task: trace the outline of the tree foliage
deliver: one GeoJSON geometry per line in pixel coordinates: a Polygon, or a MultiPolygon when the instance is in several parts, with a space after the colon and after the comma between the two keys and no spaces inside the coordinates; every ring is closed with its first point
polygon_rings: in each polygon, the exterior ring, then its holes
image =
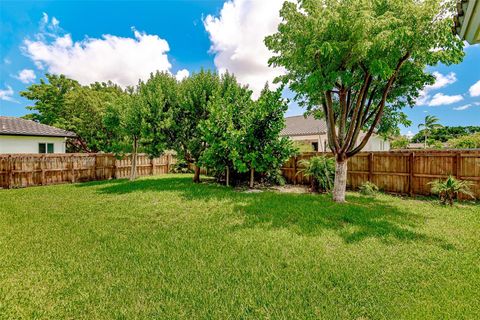
{"type": "MultiPolygon", "coordinates": [[[[430,132],[429,139],[435,141],[446,142],[451,139],[458,138],[476,133],[476,132],[480,132],[480,126],[443,126],[435,129],[430,132]]],[[[419,143],[424,141],[424,135],[422,130],[412,137],[412,142],[419,143]]]]}
{"type": "Polygon", "coordinates": [[[219,91],[219,77],[215,72],[203,70],[196,73],[185,79],[180,83],[179,94],[179,104],[174,113],[175,129],[171,131],[173,134],[172,141],[175,141],[174,147],[180,157],[195,165],[196,169],[194,179],[195,183],[199,181],[199,167],[197,163],[202,155],[206,147],[206,142],[200,125],[209,118],[209,103],[214,98],[214,94],[219,91]]]}
{"type": "Polygon", "coordinates": [[[478,132],[473,134],[456,138],[450,140],[449,139],[447,143],[450,148],[463,149],[480,149],[480,132],[478,132]]]}
{"type": "Polygon", "coordinates": [[[407,137],[403,136],[396,136],[391,142],[391,148],[394,149],[406,149],[410,143],[410,141],[407,137]]]}

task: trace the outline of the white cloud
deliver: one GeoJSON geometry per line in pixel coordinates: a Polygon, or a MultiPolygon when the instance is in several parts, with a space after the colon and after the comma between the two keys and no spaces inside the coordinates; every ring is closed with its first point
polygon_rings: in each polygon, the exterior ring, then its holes
{"type": "Polygon", "coordinates": [[[21,81],[21,82],[26,84],[32,82],[36,79],[36,76],[33,70],[29,69],[25,69],[21,70],[15,78],[16,78],[21,81]]]}
{"type": "Polygon", "coordinates": [[[17,102],[13,97],[14,92],[11,86],[7,85],[6,88],[7,89],[0,89],[0,100],[8,101],[13,102],[17,102]]]}
{"type": "Polygon", "coordinates": [[[58,26],[59,24],[59,20],[57,20],[54,16],[51,21],[53,27],[54,26],[58,26]]]}
{"type": "Polygon", "coordinates": [[[448,96],[450,95],[445,95],[442,93],[436,93],[432,98],[428,104],[430,106],[437,106],[446,105],[458,102],[463,100],[463,96],[461,95],[456,95],[448,96]]]}
{"type": "Polygon", "coordinates": [[[4,58],[3,62],[5,62],[3,63],[8,65],[11,64],[11,60],[7,59],[9,58],[4,58]]]}
{"type": "Polygon", "coordinates": [[[420,96],[417,98],[416,103],[418,105],[428,105],[431,98],[430,92],[444,87],[454,83],[457,81],[456,74],[452,72],[446,75],[444,75],[436,71],[432,73],[436,80],[434,84],[425,86],[425,87],[421,92],[420,96]]]}
{"type": "Polygon", "coordinates": [[[469,104],[466,104],[466,105],[455,107],[454,106],[453,110],[460,111],[465,110],[471,107],[473,105],[469,104]]]}
{"type": "Polygon", "coordinates": [[[208,15],[204,21],[204,26],[209,35],[211,43],[211,51],[215,54],[214,63],[220,73],[227,71],[234,73],[241,84],[248,84],[257,97],[267,81],[271,83],[274,78],[283,73],[282,69],[268,67],[268,60],[272,54],[264,44],[265,36],[275,33],[280,22],[279,12],[284,0],[255,1],[247,0],[232,0],[225,2],[218,17],[208,15]]]}
{"type": "Polygon", "coordinates": [[[446,86],[454,83],[457,81],[456,74],[452,72],[446,75],[444,75],[436,71],[431,74],[437,79],[433,85],[427,86],[427,90],[433,90],[445,87],[446,86]]]}
{"type": "Polygon", "coordinates": [[[26,55],[32,59],[38,68],[56,74],[63,74],[78,81],[82,84],[89,84],[96,81],[102,82],[110,80],[122,86],[135,85],[139,79],[147,80],[151,72],[160,71],[169,71],[171,67],[167,54],[169,47],[168,42],[156,35],[151,35],[132,29],[134,37],[121,37],[105,34],[100,39],[87,37],[81,41],[73,41],[70,34],[61,35],[49,33],[41,30],[51,30],[55,26],[59,31],[58,20],[54,18],[48,24],[48,15],[44,14],[41,24],[47,23],[46,28],[40,28],[41,32],[35,36],[35,40],[25,39],[23,50],[26,55]]]}
{"type": "Polygon", "coordinates": [[[178,82],[179,81],[180,81],[189,76],[189,74],[190,74],[188,70],[184,69],[181,70],[179,70],[176,74],[175,76],[178,82]]]}
{"type": "Polygon", "coordinates": [[[475,97],[480,96],[480,80],[473,85],[469,88],[469,90],[470,96],[475,97]]]}

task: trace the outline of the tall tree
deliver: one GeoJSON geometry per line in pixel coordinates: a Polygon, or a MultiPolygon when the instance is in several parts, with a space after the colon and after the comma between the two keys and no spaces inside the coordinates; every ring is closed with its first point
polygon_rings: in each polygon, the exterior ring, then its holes
{"type": "Polygon", "coordinates": [[[68,116],[65,107],[65,98],[68,93],[76,88],[80,88],[80,84],[76,81],[68,78],[62,75],[45,74],[46,79],[40,79],[40,83],[30,85],[25,91],[21,91],[19,95],[35,102],[34,106],[27,106],[27,109],[35,111],[34,113],[28,114],[24,117],[44,124],[65,128],[64,127],[68,116]]]}
{"type": "Polygon", "coordinates": [[[286,74],[278,79],[293,90],[300,105],[313,109],[319,108],[327,123],[329,145],[336,157],[336,170],[333,197],[336,202],[345,202],[347,161],[364,147],[372,135],[381,125],[382,115],[398,112],[405,106],[413,106],[423,86],[434,82],[434,77],[426,71],[426,66],[439,63],[450,64],[460,62],[463,56],[463,42],[451,32],[454,1],[431,0],[299,0],[295,3],[286,1],[280,12],[282,19],[277,32],[265,39],[266,46],[276,54],[270,60],[271,65],[286,68],[286,74]],[[362,129],[366,134],[359,139],[362,129]]]}
{"type": "Polygon", "coordinates": [[[440,120],[436,117],[432,115],[427,115],[425,118],[424,123],[419,124],[418,127],[422,131],[424,138],[424,147],[426,150],[427,146],[427,141],[429,136],[435,129],[440,128],[443,126],[437,122],[440,120]]]}
{"type": "Polygon", "coordinates": [[[204,151],[207,145],[201,128],[201,124],[208,119],[209,115],[208,103],[214,98],[214,94],[219,90],[219,78],[217,74],[211,71],[200,70],[202,71],[192,74],[191,76],[183,80],[180,85],[180,97],[179,106],[174,114],[175,124],[175,130],[172,130],[175,149],[180,157],[194,165],[195,171],[193,181],[197,183],[200,182],[200,169],[198,162],[204,151]]]}
{"type": "Polygon", "coordinates": [[[95,83],[88,86],[77,87],[69,92],[65,97],[64,103],[65,115],[59,120],[63,123],[62,128],[75,132],[78,138],[70,147],[71,151],[94,152],[111,152],[118,138],[116,128],[108,127],[104,122],[107,106],[115,101],[124,94],[123,90],[118,86],[110,82],[106,83],[95,83]]]}

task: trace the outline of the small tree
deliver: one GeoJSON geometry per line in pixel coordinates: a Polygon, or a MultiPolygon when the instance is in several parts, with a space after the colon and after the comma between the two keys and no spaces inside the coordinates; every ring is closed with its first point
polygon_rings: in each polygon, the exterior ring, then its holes
{"type": "Polygon", "coordinates": [[[125,153],[130,153],[131,157],[131,163],[130,180],[135,180],[137,176],[137,157],[140,141],[144,134],[145,126],[145,110],[143,110],[137,93],[134,88],[129,87],[125,92],[114,101],[107,105],[106,112],[103,121],[106,127],[111,131],[116,133],[117,138],[111,149],[117,156],[124,156],[125,153]]]}
{"type": "Polygon", "coordinates": [[[252,189],[254,184],[255,171],[263,173],[272,170],[278,170],[280,167],[294,152],[292,143],[287,137],[280,137],[280,132],[285,126],[284,115],[288,108],[287,100],[283,99],[281,90],[271,91],[266,85],[257,101],[251,104],[246,115],[243,118],[243,126],[246,130],[243,142],[243,160],[248,166],[250,173],[250,178],[249,185],[252,189]]]}
{"type": "Polygon", "coordinates": [[[329,145],[336,157],[336,169],[333,198],[337,202],[345,201],[347,161],[364,147],[374,132],[393,126],[395,122],[381,120],[386,116],[390,119],[400,119],[401,109],[406,106],[413,106],[423,86],[434,83],[434,77],[426,71],[426,66],[439,63],[450,64],[460,62],[463,56],[463,43],[451,30],[453,23],[454,1],[432,0],[419,1],[415,0],[299,0],[295,3],[286,0],[280,12],[282,20],[277,33],[266,38],[265,43],[275,54],[270,60],[271,65],[285,68],[287,73],[278,79],[291,87],[300,104],[311,109],[319,108],[327,123],[329,145]],[[359,139],[362,130],[366,133],[359,139]]]}
{"type": "Polygon", "coordinates": [[[392,140],[391,145],[392,149],[405,149],[409,146],[410,142],[410,141],[407,137],[403,136],[397,136],[392,140]]]}
{"type": "Polygon", "coordinates": [[[174,147],[174,143],[176,126],[176,113],[179,108],[179,92],[178,84],[174,76],[166,72],[158,72],[152,73],[146,82],[140,82],[137,89],[138,93],[137,97],[140,104],[137,108],[138,112],[141,110],[144,123],[144,129],[142,141],[143,150],[151,157],[159,157],[168,147],[174,147]]]}
{"type": "Polygon", "coordinates": [[[206,147],[200,158],[199,162],[203,165],[218,172],[225,172],[226,184],[229,187],[233,170],[241,172],[245,172],[247,168],[242,158],[245,145],[244,139],[246,130],[244,123],[246,115],[252,104],[251,96],[251,92],[248,88],[241,86],[233,75],[227,73],[222,76],[217,90],[214,95],[214,98],[209,101],[208,108],[209,116],[201,125],[203,136],[205,140],[206,147]]]}
{"type": "Polygon", "coordinates": [[[210,71],[201,70],[199,73],[195,73],[181,82],[180,87],[180,96],[179,107],[174,111],[175,126],[171,131],[173,135],[172,140],[174,143],[174,147],[179,157],[194,165],[194,176],[193,181],[197,183],[200,182],[200,167],[198,162],[207,146],[201,126],[203,122],[207,120],[209,116],[209,102],[213,99],[214,95],[219,89],[219,79],[218,75],[210,71]]]}
{"type": "Polygon", "coordinates": [[[427,115],[425,118],[424,123],[419,124],[417,128],[421,129],[424,137],[424,146],[425,150],[427,148],[428,138],[431,133],[435,130],[442,127],[443,126],[438,123],[439,119],[438,118],[432,115],[427,115]]]}

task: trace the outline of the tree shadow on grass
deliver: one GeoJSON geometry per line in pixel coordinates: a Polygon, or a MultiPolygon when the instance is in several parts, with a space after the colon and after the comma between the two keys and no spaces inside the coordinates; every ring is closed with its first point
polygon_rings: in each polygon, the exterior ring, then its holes
{"type": "Polygon", "coordinates": [[[351,195],[347,197],[347,203],[343,204],[334,203],[328,195],[316,195],[268,194],[263,197],[252,199],[245,205],[237,205],[236,210],[242,212],[245,218],[241,228],[263,227],[268,229],[277,228],[286,228],[303,235],[317,236],[326,230],[332,230],[337,234],[347,243],[355,243],[368,238],[376,238],[387,244],[399,241],[415,241],[439,246],[446,250],[454,250],[454,246],[443,239],[427,235],[417,230],[427,220],[424,216],[404,210],[392,205],[385,201],[374,198],[365,198],[351,195]]]}
{"type": "Polygon", "coordinates": [[[418,227],[425,223],[426,217],[391,204],[386,200],[349,195],[345,204],[334,203],[328,195],[298,194],[293,194],[273,192],[251,193],[239,192],[214,183],[209,180],[200,184],[194,184],[189,176],[158,177],[133,181],[125,180],[113,180],[104,182],[104,186],[99,188],[97,192],[104,194],[126,194],[136,192],[160,192],[165,191],[177,193],[187,201],[205,201],[218,200],[227,201],[234,207],[234,212],[242,217],[242,223],[233,227],[234,231],[247,228],[288,229],[301,235],[310,236],[318,236],[326,230],[332,230],[337,234],[347,243],[355,243],[368,238],[375,238],[387,244],[397,241],[412,241],[435,245],[447,250],[454,250],[454,246],[443,239],[430,236],[418,231],[418,227]]]}

